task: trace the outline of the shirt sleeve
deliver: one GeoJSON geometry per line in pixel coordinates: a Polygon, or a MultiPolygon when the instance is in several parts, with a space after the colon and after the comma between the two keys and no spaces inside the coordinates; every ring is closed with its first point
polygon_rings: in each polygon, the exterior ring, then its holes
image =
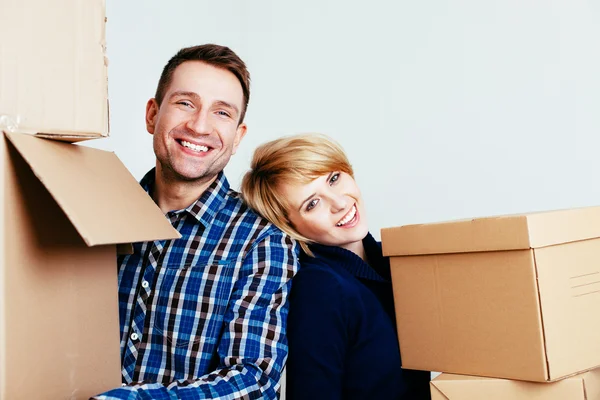
{"type": "Polygon", "coordinates": [[[128,399],[276,399],[282,370],[287,358],[288,348],[286,333],[287,318],[289,306],[287,300],[291,285],[291,280],[298,269],[298,245],[286,235],[279,233],[274,233],[257,242],[245,257],[237,280],[234,286],[224,320],[224,330],[217,350],[219,358],[218,369],[194,381],[175,381],[167,386],[155,383],[139,383],[115,389],[93,398],[101,400],[128,399]]]}
{"type": "Polygon", "coordinates": [[[346,296],[341,282],[330,272],[319,268],[306,268],[300,272],[294,281],[294,286],[290,302],[290,316],[288,322],[288,337],[290,345],[290,352],[287,367],[287,400],[310,399],[321,399],[334,400],[343,398],[344,361],[349,344],[352,340],[352,320],[349,316],[349,310],[357,308],[352,303],[351,296],[346,296]]]}

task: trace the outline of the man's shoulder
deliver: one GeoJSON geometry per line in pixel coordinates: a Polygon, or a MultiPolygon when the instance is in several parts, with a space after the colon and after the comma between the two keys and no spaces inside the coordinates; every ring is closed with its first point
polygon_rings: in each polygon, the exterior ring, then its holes
{"type": "MultiPolygon", "coordinates": [[[[223,211],[229,214],[223,216],[231,225],[228,230],[237,232],[234,234],[239,238],[245,238],[243,258],[250,257],[267,257],[279,261],[271,267],[277,266],[282,267],[287,264],[288,268],[282,268],[282,271],[286,271],[289,279],[297,272],[298,266],[299,245],[295,240],[276,226],[250,208],[242,199],[239,193],[230,189],[227,194],[226,204],[223,211]]],[[[256,262],[251,263],[252,268],[256,267],[256,262]]]]}
{"type": "Polygon", "coordinates": [[[257,213],[244,202],[239,192],[229,188],[226,198],[226,206],[224,209],[226,212],[235,214],[235,217],[231,219],[240,225],[244,225],[247,227],[254,227],[254,230],[260,231],[260,235],[261,237],[274,235],[287,237],[290,241],[294,241],[287,234],[282,231],[275,225],[257,213]]]}

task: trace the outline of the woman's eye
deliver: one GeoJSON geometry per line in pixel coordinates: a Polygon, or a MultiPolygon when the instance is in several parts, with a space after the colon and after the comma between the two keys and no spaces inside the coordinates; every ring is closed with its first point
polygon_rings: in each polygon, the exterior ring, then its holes
{"type": "Polygon", "coordinates": [[[312,199],[308,204],[306,208],[306,211],[310,211],[311,210],[317,205],[318,201],[317,199],[312,199]]]}
{"type": "Polygon", "coordinates": [[[340,177],[340,173],[336,173],[332,175],[329,181],[329,184],[332,185],[337,181],[338,181],[339,177],[340,177]]]}

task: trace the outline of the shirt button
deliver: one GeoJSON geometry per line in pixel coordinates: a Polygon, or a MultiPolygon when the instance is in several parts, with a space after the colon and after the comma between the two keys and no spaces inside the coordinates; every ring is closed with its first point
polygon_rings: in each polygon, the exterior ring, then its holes
{"type": "Polygon", "coordinates": [[[124,387],[127,385],[124,383],[122,383],[121,386],[124,387]]]}
{"type": "Polygon", "coordinates": [[[137,341],[139,337],[137,333],[132,333],[130,337],[131,339],[135,341],[136,339],[137,341]]]}
{"type": "Polygon", "coordinates": [[[143,288],[148,288],[149,284],[149,282],[144,280],[141,285],[142,285],[143,288]]]}

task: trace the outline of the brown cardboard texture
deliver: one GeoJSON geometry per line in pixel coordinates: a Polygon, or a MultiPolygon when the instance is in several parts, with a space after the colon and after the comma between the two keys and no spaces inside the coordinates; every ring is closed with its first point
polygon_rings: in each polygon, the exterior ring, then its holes
{"type": "Polygon", "coordinates": [[[600,400],[600,368],[585,373],[569,377],[556,382],[548,383],[529,382],[449,374],[441,374],[430,382],[431,400],[504,400],[508,399],[515,400],[600,400]]]}
{"type": "Polygon", "coordinates": [[[63,140],[71,141],[108,135],[107,68],[105,54],[105,0],[0,0],[0,114],[20,119],[19,130],[34,133],[54,134],[63,140]]]}
{"type": "Polygon", "coordinates": [[[120,385],[120,362],[116,254],[115,244],[180,237],[177,232],[114,154],[90,148],[42,139],[27,135],[12,133],[0,138],[0,150],[2,205],[0,209],[0,221],[3,231],[0,251],[0,399],[83,399],[120,385]]]}
{"type": "Polygon", "coordinates": [[[542,382],[551,381],[600,366],[600,324],[595,317],[600,311],[600,207],[485,218],[432,224],[414,225],[382,229],[383,254],[390,256],[399,339],[404,368],[542,382]]]}

